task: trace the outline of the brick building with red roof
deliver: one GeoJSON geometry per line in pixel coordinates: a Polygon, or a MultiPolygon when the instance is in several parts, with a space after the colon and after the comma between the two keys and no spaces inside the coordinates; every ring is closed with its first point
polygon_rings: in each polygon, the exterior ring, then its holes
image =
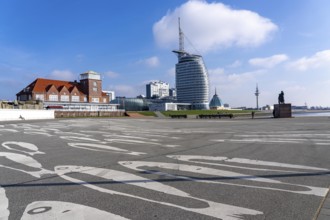
{"type": "Polygon", "coordinates": [[[74,81],[75,82],[48,79],[38,78],[23,89],[18,93],[16,95],[18,101],[42,101],[49,106],[53,104],[65,106],[69,106],[73,104],[105,104],[109,105],[109,95],[102,91],[102,82],[100,74],[93,71],[89,71],[80,75],[80,82],[74,81]]]}

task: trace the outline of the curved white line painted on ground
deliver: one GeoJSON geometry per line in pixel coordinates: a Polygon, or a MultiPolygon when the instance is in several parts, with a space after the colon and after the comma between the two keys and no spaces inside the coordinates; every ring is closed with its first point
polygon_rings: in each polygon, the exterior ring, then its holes
{"type": "Polygon", "coordinates": [[[0,129],[0,132],[7,132],[18,133],[18,131],[14,129],[0,129]]]}
{"type": "Polygon", "coordinates": [[[82,184],[86,187],[105,193],[108,193],[114,195],[119,195],[142,200],[162,205],[173,207],[192,212],[226,220],[236,220],[241,219],[245,215],[258,215],[263,214],[262,212],[255,210],[214,202],[190,196],[188,193],[182,191],[170,186],[148,179],[132,174],[124,172],[100,168],[91,167],[75,166],[55,166],[55,172],[62,178],[75,183],[82,184]],[[205,208],[190,208],[166,202],[162,202],[133,195],[127,193],[119,192],[100,187],[95,185],[90,184],[81,180],[67,176],[72,172],[77,173],[75,172],[92,175],[103,178],[107,180],[111,180],[119,182],[144,188],[145,189],[161,192],[172,195],[179,196],[196,200],[207,203],[209,207],[205,208]]]}
{"type": "Polygon", "coordinates": [[[79,148],[94,151],[110,152],[115,153],[120,153],[137,156],[145,154],[147,154],[143,152],[139,152],[129,151],[125,149],[114,147],[107,145],[98,144],[88,143],[68,143],[68,145],[75,148],[79,148]]]}
{"type": "Polygon", "coordinates": [[[96,139],[84,137],[68,136],[60,136],[61,139],[63,139],[71,141],[82,141],[97,142],[101,142],[101,141],[96,139]]]}
{"type": "Polygon", "coordinates": [[[6,196],[5,189],[1,188],[1,185],[0,187],[0,220],[8,220],[9,215],[10,213],[8,209],[9,203],[8,198],[6,196]]]}
{"type": "Polygon", "coordinates": [[[93,135],[90,135],[81,133],[71,132],[57,131],[56,130],[55,134],[64,135],[69,136],[69,135],[73,136],[77,135],[75,136],[80,136],[89,137],[93,135]]]}
{"type": "Polygon", "coordinates": [[[102,135],[105,137],[109,137],[124,138],[132,139],[145,140],[152,141],[156,141],[156,142],[160,140],[158,139],[152,139],[145,137],[132,136],[126,135],[111,134],[102,135]]]}
{"type": "Polygon", "coordinates": [[[20,154],[3,152],[0,152],[0,157],[5,157],[8,159],[26,166],[34,168],[40,170],[38,171],[28,171],[20,169],[5,165],[0,164],[0,167],[8,168],[9,169],[26,173],[38,178],[39,178],[43,175],[48,174],[54,174],[54,172],[49,170],[43,169],[41,164],[37,161],[31,157],[20,154]]]}
{"type": "Polygon", "coordinates": [[[5,148],[9,150],[17,151],[22,152],[28,154],[32,156],[35,154],[46,154],[43,152],[39,151],[39,148],[35,145],[30,143],[24,142],[6,141],[8,142],[3,142],[2,145],[5,148]],[[25,151],[11,147],[10,145],[16,145],[20,147],[20,148],[24,148],[31,151],[25,151]]]}
{"type": "Polygon", "coordinates": [[[187,172],[191,172],[199,174],[211,175],[213,176],[230,178],[235,179],[240,179],[259,182],[277,184],[283,183],[281,181],[255,176],[229,171],[211,168],[199,166],[190,165],[174,163],[151,162],[143,161],[122,161],[118,163],[128,168],[139,171],[149,171],[144,169],[140,169],[137,167],[155,167],[167,169],[187,172]]]}
{"type": "Polygon", "coordinates": [[[73,203],[57,201],[37,201],[29,204],[26,208],[21,219],[22,220],[49,220],[53,219],[60,220],[101,220],[105,219],[110,220],[127,220],[129,219],[108,212],[91,207],[73,203]]]}
{"type": "Polygon", "coordinates": [[[181,145],[168,145],[160,143],[147,141],[136,140],[126,139],[105,139],[105,141],[113,143],[117,143],[132,144],[141,144],[150,145],[154,145],[162,147],[166,147],[171,148],[178,147],[181,145]]]}
{"type": "Polygon", "coordinates": [[[199,182],[219,184],[236,186],[261,189],[280,191],[300,194],[320,196],[325,196],[329,190],[327,188],[315,187],[296,184],[291,184],[276,180],[254,176],[228,171],[204,167],[189,165],[174,163],[161,163],[157,162],[135,161],[122,161],[118,163],[130,169],[142,172],[147,172],[155,174],[162,176],[167,176],[193,181],[199,182]],[[183,176],[175,175],[157,171],[150,171],[145,169],[141,169],[137,167],[150,167],[154,168],[156,167],[166,169],[188,172],[219,177],[223,177],[231,179],[240,179],[250,181],[254,181],[273,184],[280,184],[290,186],[303,187],[309,189],[305,191],[297,191],[271,187],[265,187],[248,185],[228,183],[224,182],[206,180],[187,177],[183,176]]]}
{"type": "Polygon", "coordinates": [[[35,135],[43,135],[49,137],[53,136],[53,135],[43,132],[36,132],[30,131],[32,132],[25,131],[24,134],[35,135]]]}
{"type": "MultiPolygon", "coordinates": [[[[277,167],[293,169],[313,170],[324,171],[330,171],[330,170],[323,168],[308,166],[292,164],[275,162],[265,161],[259,160],[255,160],[240,158],[232,158],[211,156],[188,155],[168,155],[167,157],[174,159],[176,159],[182,161],[198,163],[203,164],[216,165],[221,166],[224,164],[206,162],[200,161],[195,161],[198,160],[214,161],[223,162],[230,162],[242,164],[247,164],[251,165],[264,166],[277,167]]],[[[270,169],[263,169],[269,171],[273,171],[270,169]]],[[[251,169],[246,167],[245,167],[247,169],[251,169]]]]}

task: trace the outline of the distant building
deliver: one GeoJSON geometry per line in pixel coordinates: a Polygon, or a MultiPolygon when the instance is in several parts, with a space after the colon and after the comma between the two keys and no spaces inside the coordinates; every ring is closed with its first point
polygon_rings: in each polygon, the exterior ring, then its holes
{"type": "Polygon", "coordinates": [[[146,85],[146,97],[150,99],[151,98],[160,98],[164,97],[169,96],[169,84],[161,81],[153,81],[155,82],[150,82],[150,83],[146,85]]]}
{"type": "Polygon", "coordinates": [[[209,105],[210,109],[214,109],[218,110],[220,109],[224,109],[224,107],[221,100],[217,94],[215,89],[215,93],[212,98],[209,105]]]}
{"type": "Polygon", "coordinates": [[[190,54],[184,50],[184,35],[180,27],[180,21],[179,24],[179,50],[172,51],[178,55],[178,62],[176,65],[175,69],[177,100],[178,103],[191,103],[192,109],[209,109],[209,82],[207,70],[204,64],[203,59],[201,55],[190,54]]]}
{"type": "Polygon", "coordinates": [[[18,93],[16,95],[18,101],[42,101],[46,107],[55,107],[61,109],[73,109],[80,110],[84,109],[89,111],[108,110],[115,110],[116,106],[109,104],[110,100],[108,94],[102,91],[102,82],[100,74],[93,71],[90,71],[80,74],[80,82],[74,81],[75,82],[57,80],[38,78],[31,83],[23,89],[18,93]]]}
{"type": "Polygon", "coordinates": [[[176,97],[177,96],[176,89],[177,88],[170,88],[169,91],[169,96],[172,97],[176,97]]]}
{"type": "Polygon", "coordinates": [[[117,97],[109,103],[112,103],[110,104],[118,105],[119,110],[120,109],[124,109],[126,111],[145,111],[149,110],[149,101],[145,99],[141,98],[131,98],[121,97],[117,97]]]}
{"type": "Polygon", "coordinates": [[[116,98],[115,96],[115,92],[113,91],[103,91],[105,94],[109,96],[109,102],[110,102],[116,98]]]}

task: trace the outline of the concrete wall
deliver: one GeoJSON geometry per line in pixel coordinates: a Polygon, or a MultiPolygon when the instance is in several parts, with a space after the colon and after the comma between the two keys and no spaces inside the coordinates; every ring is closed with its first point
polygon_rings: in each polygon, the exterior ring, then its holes
{"type": "Polygon", "coordinates": [[[125,116],[125,112],[123,111],[66,111],[60,110],[62,111],[55,111],[55,118],[76,117],[120,117],[125,116]]]}
{"type": "Polygon", "coordinates": [[[54,110],[37,110],[19,109],[0,109],[0,121],[4,121],[21,120],[25,120],[44,119],[54,119],[55,117],[54,110]]]}

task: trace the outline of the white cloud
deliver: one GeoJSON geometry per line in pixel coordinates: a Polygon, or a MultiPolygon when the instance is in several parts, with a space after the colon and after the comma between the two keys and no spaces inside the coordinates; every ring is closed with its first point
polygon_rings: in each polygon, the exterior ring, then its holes
{"type": "Polygon", "coordinates": [[[107,76],[109,78],[116,78],[120,75],[118,73],[111,71],[107,71],[106,73],[105,71],[105,76],[107,76]]]}
{"type": "Polygon", "coordinates": [[[115,91],[116,96],[120,96],[133,97],[137,96],[136,93],[137,92],[135,87],[134,86],[126,85],[110,85],[109,87],[108,85],[108,90],[109,90],[115,91]]]}
{"type": "Polygon", "coordinates": [[[232,106],[254,106],[254,94],[256,83],[258,82],[258,78],[264,74],[266,70],[259,70],[250,72],[236,73],[227,73],[225,69],[219,68],[215,69],[211,69],[207,72],[209,72],[210,86],[210,95],[213,96],[215,87],[217,89],[217,93],[224,103],[228,103],[232,106]]]}
{"type": "MultiPolygon", "coordinates": [[[[226,73],[224,69],[220,68],[215,68],[217,69],[211,69],[208,71],[209,73],[210,88],[212,89],[217,88],[218,93],[223,93],[225,90],[227,94],[232,92],[236,94],[236,92],[246,86],[254,85],[257,81],[257,77],[258,77],[264,74],[264,70],[259,70],[250,72],[236,73],[226,73]]],[[[244,97],[244,93],[240,98],[244,97]]],[[[212,91],[210,91],[211,95],[212,91]]]]}
{"type": "Polygon", "coordinates": [[[330,50],[326,50],[318,52],[317,53],[310,57],[304,57],[295,61],[290,63],[288,66],[289,68],[301,71],[305,71],[310,69],[314,69],[327,66],[330,66],[330,50]]]}
{"type": "Polygon", "coordinates": [[[239,10],[233,9],[221,3],[208,3],[205,1],[190,0],[174,10],[175,11],[170,11],[157,22],[153,25],[153,31],[156,42],[162,47],[169,48],[169,47],[174,48],[178,47],[178,17],[181,17],[181,25],[184,32],[189,39],[191,39],[194,45],[199,51],[206,52],[232,46],[246,47],[247,46],[257,46],[263,43],[269,39],[272,33],[279,28],[267,18],[265,18],[254,12],[246,10],[239,10]]]}
{"type": "Polygon", "coordinates": [[[69,70],[56,70],[52,71],[49,75],[48,73],[47,78],[56,79],[54,80],[59,80],[72,81],[76,79],[77,79],[77,75],[72,72],[69,70]]]}
{"type": "Polygon", "coordinates": [[[228,75],[227,78],[229,84],[238,85],[242,85],[240,84],[247,83],[256,82],[256,78],[264,73],[264,70],[259,70],[250,72],[239,73],[241,74],[233,73],[228,75]]]}
{"type": "Polygon", "coordinates": [[[224,70],[223,68],[218,68],[214,69],[209,69],[208,72],[210,79],[210,80],[218,78],[223,76],[225,71],[224,70]]]}
{"type": "Polygon", "coordinates": [[[155,56],[142,60],[141,60],[136,63],[140,64],[143,64],[147,66],[147,67],[154,68],[159,66],[160,64],[159,58],[156,56],[155,56]]]}
{"type": "Polygon", "coordinates": [[[241,66],[242,64],[242,62],[238,60],[235,61],[231,64],[227,66],[230,68],[236,68],[241,66]]]}
{"type": "Polygon", "coordinates": [[[249,60],[249,64],[253,66],[265,68],[271,68],[289,59],[287,55],[283,54],[277,54],[279,55],[274,55],[269,57],[263,58],[254,58],[249,60]]]}

